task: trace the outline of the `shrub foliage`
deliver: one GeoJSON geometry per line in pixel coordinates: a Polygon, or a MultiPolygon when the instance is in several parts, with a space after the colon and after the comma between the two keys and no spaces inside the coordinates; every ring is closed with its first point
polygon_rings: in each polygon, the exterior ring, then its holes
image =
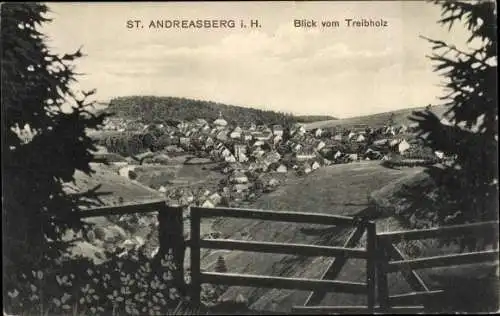
{"type": "Polygon", "coordinates": [[[46,43],[46,37],[36,29],[41,25],[50,21],[45,15],[48,10],[45,5],[34,3],[10,3],[2,5],[1,18],[2,53],[2,159],[2,174],[4,183],[3,192],[4,255],[7,270],[29,264],[43,256],[37,253],[47,250],[58,252],[65,250],[60,238],[67,227],[81,228],[82,224],[74,214],[82,204],[98,197],[91,191],[77,195],[67,195],[64,190],[65,183],[72,181],[76,169],[88,174],[93,173],[89,163],[94,159],[91,151],[96,150],[93,140],[86,135],[86,128],[96,129],[101,125],[106,115],[94,115],[89,110],[92,103],[87,100],[93,92],[82,92],[80,96],[69,87],[75,80],[73,61],[82,56],[81,51],[61,56],[51,53],[46,43]],[[23,141],[15,129],[28,129],[32,137],[23,141]],[[53,242],[46,244],[47,239],[53,242]]]}
{"type": "Polygon", "coordinates": [[[449,110],[446,114],[450,117],[452,124],[445,124],[430,111],[414,112],[412,120],[418,122],[418,134],[432,150],[439,150],[452,157],[451,163],[442,168],[435,166],[427,168],[428,173],[441,186],[443,198],[448,200],[452,207],[444,209],[437,214],[441,224],[451,224],[496,219],[498,211],[498,158],[497,154],[498,142],[497,126],[498,122],[496,77],[497,67],[496,7],[494,2],[490,1],[473,2],[469,1],[435,1],[442,9],[442,19],[438,22],[450,28],[463,23],[470,33],[466,49],[460,49],[455,46],[439,40],[427,39],[433,46],[433,53],[429,58],[435,62],[435,70],[445,78],[446,94],[441,98],[449,110]]]}

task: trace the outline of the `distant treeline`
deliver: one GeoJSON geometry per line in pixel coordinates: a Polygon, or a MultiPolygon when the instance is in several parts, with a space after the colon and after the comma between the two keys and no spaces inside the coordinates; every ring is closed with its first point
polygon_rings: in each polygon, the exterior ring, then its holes
{"type": "Polygon", "coordinates": [[[106,137],[98,139],[98,144],[102,146],[106,147],[109,152],[119,154],[123,156],[127,156],[136,155],[150,149],[155,150],[154,146],[157,145],[158,139],[151,133],[140,133],[140,134],[124,132],[119,134],[106,136],[106,137]]]}
{"type": "Polygon", "coordinates": [[[201,118],[212,121],[218,118],[220,113],[227,122],[231,124],[246,125],[250,123],[263,124],[269,125],[274,124],[279,124],[285,126],[296,123],[297,119],[292,114],[272,111],[268,111],[250,108],[229,105],[215,102],[173,97],[137,96],[130,96],[128,97],[119,97],[111,100],[107,111],[112,112],[119,117],[139,119],[146,123],[150,123],[159,121],[174,120],[183,121],[201,118]]]}
{"type": "Polygon", "coordinates": [[[300,123],[308,123],[320,121],[335,120],[339,119],[337,118],[332,116],[322,115],[302,115],[300,116],[295,116],[296,121],[300,123]]]}

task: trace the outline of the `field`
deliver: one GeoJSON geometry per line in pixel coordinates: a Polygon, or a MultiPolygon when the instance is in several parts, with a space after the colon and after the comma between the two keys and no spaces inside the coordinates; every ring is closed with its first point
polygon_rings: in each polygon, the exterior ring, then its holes
{"type": "Polygon", "coordinates": [[[147,186],[154,188],[158,188],[163,185],[167,188],[187,187],[192,189],[200,187],[212,191],[216,189],[218,184],[223,177],[223,175],[219,172],[210,170],[217,164],[193,165],[188,165],[180,163],[182,164],[162,165],[145,165],[137,167],[135,170],[138,175],[137,181],[147,186]]]}
{"type": "MultiPolygon", "coordinates": [[[[308,130],[319,128],[340,127],[349,128],[355,125],[359,125],[363,124],[373,128],[381,127],[387,124],[392,114],[394,115],[393,117],[394,125],[398,126],[403,124],[408,126],[411,122],[408,118],[412,113],[413,111],[424,110],[424,107],[417,107],[389,112],[373,114],[373,115],[362,116],[333,120],[321,121],[305,124],[303,124],[307,131],[308,130]]],[[[442,106],[434,106],[430,108],[437,116],[441,117],[446,110],[446,108],[442,106]]]]}

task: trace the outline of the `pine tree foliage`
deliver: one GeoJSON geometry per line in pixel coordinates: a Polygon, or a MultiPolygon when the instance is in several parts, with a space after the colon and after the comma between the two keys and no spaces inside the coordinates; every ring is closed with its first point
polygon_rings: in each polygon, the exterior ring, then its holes
{"type": "Polygon", "coordinates": [[[37,257],[36,252],[41,250],[46,240],[53,240],[49,247],[57,252],[64,248],[61,242],[61,236],[67,227],[82,228],[82,223],[74,214],[83,203],[89,203],[97,198],[96,189],[77,195],[67,195],[64,189],[65,183],[73,181],[75,171],[79,170],[87,174],[92,174],[90,163],[93,159],[92,151],[96,150],[93,140],[86,135],[86,129],[99,127],[102,123],[105,115],[94,115],[89,110],[92,103],[87,100],[94,92],[83,92],[80,98],[70,85],[77,80],[73,62],[83,55],[81,51],[61,56],[51,53],[46,43],[47,37],[37,30],[41,25],[50,21],[46,16],[48,9],[45,5],[34,3],[8,3],[1,6],[1,29],[2,55],[1,62],[2,94],[2,154],[4,258],[8,258],[13,263],[27,263],[37,257]],[[15,130],[28,126],[33,137],[27,141],[22,141],[15,130]],[[72,110],[66,108],[66,104],[74,104],[72,110]]]}
{"type": "Polygon", "coordinates": [[[429,57],[434,63],[434,70],[445,78],[444,86],[446,93],[441,99],[449,110],[445,115],[450,119],[451,125],[443,122],[430,111],[414,112],[411,119],[418,123],[418,134],[432,149],[442,151],[452,158],[450,163],[444,166],[429,167],[427,171],[441,188],[442,198],[449,200],[450,208],[439,210],[438,216],[441,224],[454,224],[495,219],[498,215],[498,132],[497,127],[498,121],[496,77],[497,69],[496,4],[491,1],[436,1],[435,5],[440,5],[442,10],[442,19],[437,22],[449,28],[465,26],[470,33],[465,49],[460,49],[443,41],[425,38],[432,44],[433,54],[429,57]]]}

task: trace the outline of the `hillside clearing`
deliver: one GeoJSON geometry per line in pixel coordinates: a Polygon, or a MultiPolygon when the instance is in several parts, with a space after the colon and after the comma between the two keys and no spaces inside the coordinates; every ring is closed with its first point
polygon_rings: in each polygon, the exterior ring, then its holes
{"type": "MultiPolygon", "coordinates": [[[[355,125],[366,125],[372,128],[377,128],[386,125],[393,114],[393,125],[408,125],[412,122],[408,118],[412,113],[413,111],[424,110],[424,107],[412,108],[394,111],[350,118],[322,121],[304,124],[305,129],[308,130],[319,128],[325,128],[336,127],[349,128],[355,125]]],[[[438,117],[442,117],[447,109],[443,106],[438,105],[431,107],[431,111],[435,113],[438,117]]]]}
{"type": "Polygon", "coordinates": [[[103,164],[91,163],[91,166],[95,173],[89,176],[80,171],[74,172],[75,184],[69,184],[68,192],[83,192],[99,185],[102,185],[97,192],[105,194],[101,199],[106,206],[130,203],[138,203],[160,198],[162,197],[159,192],[145,186],[140,183],[121,176],[116,173],[111,166],[107,166],[103,164]]]}

